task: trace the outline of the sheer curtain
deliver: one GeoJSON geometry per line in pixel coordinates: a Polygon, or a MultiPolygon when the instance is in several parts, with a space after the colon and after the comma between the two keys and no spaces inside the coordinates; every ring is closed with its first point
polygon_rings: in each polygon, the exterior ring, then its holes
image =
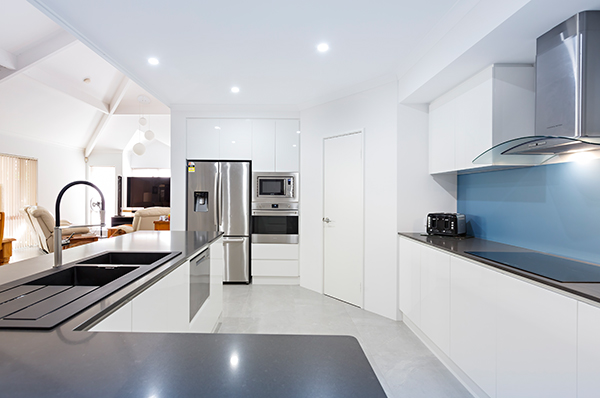
{"type": "Polygon", "coordinates": [[[27,205],[37,205],[37,161],[36,159],[0,154],[0,211],[6,212],[6,220],[4,236],[17,239],[13,244],[13,248],[19,248],[33,246],[37,244],[34,238],[33,232],[22,215],[19,210],[27,205]]]}

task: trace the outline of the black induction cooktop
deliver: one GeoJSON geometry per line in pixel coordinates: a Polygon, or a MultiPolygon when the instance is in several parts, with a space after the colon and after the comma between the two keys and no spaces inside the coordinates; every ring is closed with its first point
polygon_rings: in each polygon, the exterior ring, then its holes
{"type": "Polygon", "coordinates": [[[467,251],[466,253],[490,260],[560,282],[567,283],[600,283],[600,264],[593,264],[537,252],[503,252],[481,251],[467,251]]]}

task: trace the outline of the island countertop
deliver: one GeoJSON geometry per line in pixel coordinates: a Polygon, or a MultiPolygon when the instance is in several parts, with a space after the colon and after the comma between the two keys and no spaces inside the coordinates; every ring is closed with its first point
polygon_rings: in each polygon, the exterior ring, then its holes
{"type": "MultiPolygon", "coordinates": [[[[246,335],[239,334],[87,332],[83,330],[112,308],[118,298],[124,297],[141,284],[134,282],[107,298],[88,308],[52,330],[0,330],[0,396],[21,397],[163,397],[267,397],[271,396],[302,397],[334,396],[339,397],[386,397],[356,338],[346,336],[246,335]]],[[[183,254],[141,277],[148,282],[158,275],[178,266],[187,258],[202,250],[219,237],[219,232],[138,231],[134,233],[67,250],[63,254],[64,264],[108,250],[137,251],[179,251],[183,254]]],[[[6,283],[52,267],[52,254],[0,267],[0,283],[6,283]]]]}

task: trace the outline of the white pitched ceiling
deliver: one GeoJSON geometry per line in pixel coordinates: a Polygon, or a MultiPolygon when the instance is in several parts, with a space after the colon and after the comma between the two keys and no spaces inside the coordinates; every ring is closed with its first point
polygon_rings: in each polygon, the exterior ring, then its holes
{"type": "MultiPolygon", "coordinates": [[[[12,135],[79,148],[86,148],[88,153],[95,147],[113,150],[123,150],[136,129],[123,129],[118,121],[122,114],[137,114],[140,109],[137,99],[139,95],[149,96],[153,102],[142,109],[147,114],[169,115],[169,109],[135,84],[131,82],[105,60],[73,37],[24,0],[0,0],[0,65],[0,90],[0,134],[12,135]],[[124,87],[124,92],[119,96],[115,95],[124,87]],[[122,140],[114,137],[125,136],[122,140]]],[[[165,143],[169,143],[168,135],[169,131],[164,122],[156,121],[156,133],[165,143]]]]}

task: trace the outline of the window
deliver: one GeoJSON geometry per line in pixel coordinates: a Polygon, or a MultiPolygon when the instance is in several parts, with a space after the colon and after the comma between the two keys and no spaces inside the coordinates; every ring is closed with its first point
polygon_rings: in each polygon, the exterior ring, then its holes
{"type": "Polygon", "coordinates": [[[0,155],[0,211],[5,212],[6,220],[4,236],[17,239],[13,244],[13,248],[20,248],[38,245],[37,244],[36,238],[24,215],[19,210],[29,205],[37,205],[37,159],[32,159],[9,155],[0,155]]]}

